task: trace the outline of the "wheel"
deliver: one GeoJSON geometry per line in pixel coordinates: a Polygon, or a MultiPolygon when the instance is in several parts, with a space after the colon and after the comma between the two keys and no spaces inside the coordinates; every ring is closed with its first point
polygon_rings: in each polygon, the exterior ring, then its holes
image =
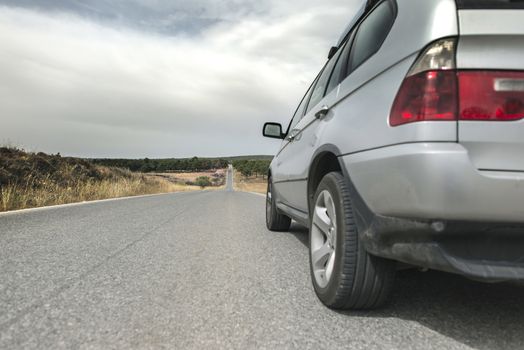
{"type": "Polygon", "coordinates": [[[276,206],[276,200],[275,196],[272,191],[272,181],[271,177],[268,177],[268,182],[266,198],[266,224],[268,229],[272,231],[285,231],[289,230],[291,223],[291,219],[288,217],[280,213],[279,212],[276,206]]]}
{"type": "Polygon", "coordinates": [[[320,300],[328,307],[334,309],[371,309],[379,307],[385,303],[393,285],[395,270],[394,262],[371,255],[360,245],[358,232],[353,213],[349,189],[343,175],[337,172],[333,172],[326,175],[319,184],[314,197],[314,202],[310,225],[310,262],[311,276],[315,291],[320,300]]]}

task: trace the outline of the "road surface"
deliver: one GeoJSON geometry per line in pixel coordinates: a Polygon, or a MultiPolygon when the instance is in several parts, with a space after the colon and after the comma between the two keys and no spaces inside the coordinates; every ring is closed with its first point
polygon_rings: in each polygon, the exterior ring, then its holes
{"type": "Polygon", "coordinates": [[[408,271],[399,273],[392,303],[385,309],[373,312],[333,312],[322,306],[313,292],[308,271],[307,231],[295,225],[287,234],[266,231],[264,220],[264,198],[253,194],[227,191],[182,193],[101,202],[0,215],[0,349],[93,349],[106,348],[249,349],[253,348],[270,349],[288,348],[303,349],[518,349],[524,347],[524,288],[508,284],[486,285],[445,274],[408,271]]]}
{"type": "Polygon", "coordinates": [[[233,169],[232,165],[229,165],[228,168],[226,178],[226,191],[232,191],[234,190],[233,183],[233,169]]]}

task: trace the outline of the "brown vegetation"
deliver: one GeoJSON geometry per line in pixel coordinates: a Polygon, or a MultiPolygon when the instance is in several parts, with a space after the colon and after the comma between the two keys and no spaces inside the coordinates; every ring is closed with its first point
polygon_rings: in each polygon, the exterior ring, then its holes
{"type": "Polygon", "coordinates": [[[234,187],[236,191],[253,192],[258,193],[265,194],[267,189],[267,178],[264,176],[244,176],[238,171],[234,171],[234,187]]]}
{"type": "Polygon", "coordinates": [[[60,155],[49,155],[42,153],[28,153],[19,149],[0,147],[0,211],[12,210],[85,201],[148,194],[153,194],[200,189],[199,187],[182,185],[165,179],[142,174],[133,173],[127,170],[94,165],[88,161],[82,159],[61,157],[60,155]]]}
{"type": "Polygon", "coordinates": [[[214,170],[198,172],[179,172],[157,173],[152,173],[152,175],[166,179],[174,183],[185,185],[195,185],[198,179],[204,177],[209,179],[214,187],[220,187],[224,186],[225,182],[225,169],[217,169],[219,170],[214,170]]]}

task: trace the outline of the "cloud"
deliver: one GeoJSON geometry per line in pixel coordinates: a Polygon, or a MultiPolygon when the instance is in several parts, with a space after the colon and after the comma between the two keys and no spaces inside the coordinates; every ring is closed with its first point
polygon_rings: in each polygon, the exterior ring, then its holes
{"type": "MultiPolygon", "coordinates": [[[[118,26],[91,20],[71,11],[45,12],[38,10],[0,6],[0,74],[2,78],[0,85],[0,140],[10,140],[33,149],[89,157],[138,157],[207,156],[274,153],[278,145],[273,141],[260,137],[262,123],[269,120],[287,123],[296,105],[323,63],[329,46],[335,42],[351,15],[353,7],[341,3],[320,7],[312,3],[300,10],[275,2],[260,6],[262,14],[255,11],[255,3],[240,10],[244,17],[233,14],[223,16],[236,1],[217,2],[216,8],[202,15],[221,19],[204,29],[197,35],[167,35],[130,26],[118,26]]],[[[135,0],[140,6],[161,9],[166,2],[159,0],[135,0]]],[[[195,2],[196,8],[186,10],[191,14],[198,10],[199,3],[195,2]]]]}

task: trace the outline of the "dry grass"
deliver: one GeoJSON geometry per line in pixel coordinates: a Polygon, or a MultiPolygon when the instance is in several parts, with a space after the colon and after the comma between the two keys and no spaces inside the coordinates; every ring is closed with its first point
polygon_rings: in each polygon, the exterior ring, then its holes
{"type": "MultiPolygon", "coordinates": [[[[176,184],[183,184],[192,183],[196,182],[197,178],[202,177],[207,177],[211,180],[215,179],[212,175],[218,172],[216,171],[208,171],[206,172],[180,172],[158,173],[151,173],[153,176],[167,180],[176,184]]],[[[211,186],[205,188],[209,190],[222,189],[225,187],[225,170],[221,169],[217,171],[223,175],[218,180],[217,178],[218,183],[211,186]]]]}
{"type": "Polygon", "coordinates": [[[261,176],[257,177],[253,176],[247,177],[242,176],[239,172],[235,171],[234,174],[234,188],[236,191],[253,192],[257,193],[266,194],[267,188],[267,178],[261,176]]]}
{"type": "Polygon", "coordinates": [[[214,172],[212,171],[208,171],[210,172],[180,172],[162,173],[158,175],[163,175],[171,177],[178,181],[194,181],[199,177],[205,176],[210,177],[211,177],[214,172]]]}
{"type": "Polygon", "coordinates": [[[0,211],[6,211],[62,204],[121,197],[184,191],[199,190],[199,187],[176,184],[163,179],[145,175],[137,174],[129,174],[125,177],[114,177],[110,179],[99,180],[79,181],[64,186],[51,181],[42,183],[38,186],[33,186],[30,180],[24,184],[10,184],[0,187],[0,211]]]}
{"type": "MultiPolygon", "coordinates": [[[[213,173],[156,174],[148,174],[134,173],[126,169],[100,166],[83,159],[38,153],[31,153],[20,149],[5,147],[0,147],[0,211],[5,211],[70,203],[131,196],[197,190],[202,188],[192,185],[191,181],[199,176],[208,176],[212,177],[213,173]]],[[[224,177],[217,176],[218,181],[217,185],[221,185],[224,177]]],[[[218,189],[218,186],[206,188],[218,189]]]]}

